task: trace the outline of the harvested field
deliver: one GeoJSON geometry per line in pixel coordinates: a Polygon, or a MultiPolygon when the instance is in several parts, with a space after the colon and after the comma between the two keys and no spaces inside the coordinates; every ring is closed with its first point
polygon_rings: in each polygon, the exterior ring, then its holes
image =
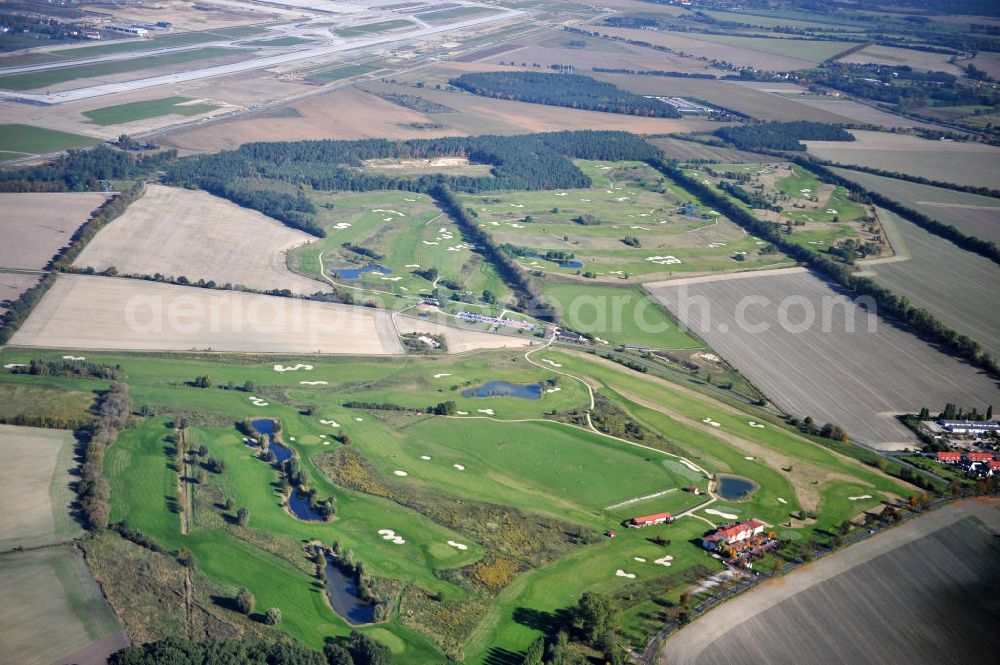
{"type": "Polygon", "coordinates": [[[935,180],[975,186],[996,187],[996,172],[1000,159],[1000,148],[980,143],[943,141],[933,141],[909,135],[853,130],[856,142],[804,141],[810,153],[821,158],[847,165],[857,165],[903,173],[935,180]]]}
{"type": "Polygon", "coordinates": [[[78,663],[85,665],[103,663],[112,652],[128,644],[127,637],[115,640],[104,639],[123,634],[121,627],[86,566],[82,555],[73,548],[51,548],[19,553],[8,553],[0,558],[0,641],[3,645],[2,662],[20,665],[49,665],[55,663],[78,663]],[[104,654],[92,653],[85,659],[80,652],[98,642],[104,647],[104,654]]]}
{"type": "Polygon", "coordinates": [[[830,42],[760,38],[749,38],[689,33],[680,33],[622,28],[600,27],[601,33],[663,46],[698,57],[727,61],[738,66],[755,67],[771,71],[791,71],[810,68],[825,59],[849,48],[851,44],[844,42],[830,42]]]}
{"type": "Polygon", "coordinates": [[[106,195],[95,193],[2,193],[0,197],[0,268],[29,269],[43,269],[59,250],[68,245],[73,234],[106,199],[106,195]]]}
{"type": "Polygon", "coordinates": [[[5,301],[15,299],[39,282],[41,276],[29,274],[0,272],[0,316],[8,309],[1,304],[5,301]]]}
{"type": "Polygon", "coordinates": [[[123,215],[101,230],[78,257],[76,265],[102,271],[113,265],[120,274],[183,276],[194,282],[199,279],[212,280],[220,285],[231,284],[258,290],[287,289],[302,296],[331,289],[325,284],[293,273],[288,269],[285,256],[288,251],[316,240],[313,236],[287,227],[271,218],[208,193],[150,184],[141,198],[132,204],[123,215]]]}
{"type": "Polygon", "coordinates": [[[394,320],[397,331],[401,334],[412,333],[427,333],[444,336],[448,353],[460,353],[482,349],[513,348],[530,346],[535,339],[528,335],[516,337],[466,329],[437,322],[429,321],[408,316],[397,315],[394,320]]]}
{"type": "Polygon", "coordinates": [[[868,314],[855,304],[843,303],[834,287],[806,271],[793,269],[727,279],[721,276],[646,285],[650,292],[786,412],[798,417],[810,416],[820,423],[831,422],[842,426],[854,439],[878,449],[895,449],[916,445],[912,434],[892,416],[953,402],[985,410],[990,403],[1000,402],[1000,390],[988,376],[950,357],[886,321],[868,314]]]}
{"type": "Polygon", "coordinates": [[[0,552],[19,547],[37,547],[66,541],[81,533],[80,527],[70,516],[70,506],[76,497],[70,488],[76,464],[73,455],[75,439],[70,431],[0,425],[0,455],[6,461],[0,469],[0,502],[7,507],[0,515],[0,552]]]}
{"type": "Polygon", "coordinates": [[[716,608],[668,640],[662,652],[665,660],[676,665],[720,665],[733,662],[789,664],[805,662],[827,665],[850,663],[933,665],[960,665],[978,660],[982,653],[1000,648],[1000,636],[995,629],[995,599],[1000,590],[1000,549],[996,537],[1000,524],[996,501],[953,504],[827,557],[716,608]]]}
{"type": "Polygon", "coordinates": [[[373,309],[261,295],[201,289],[145,281],[76,275],[62,275],[11,340],[10,345],[75,349],[156,350],[173,351],[210,350],[234,352],[309,353],[379,355],[403,353],[388,313],[373,309]]]}
{"type": "Polygon", "coordinates": [[[926,308],[940,318],[945,324],[977,341],[995,357],[1000,355],[1000,294],[995,287],[1000,281],[1000,266],[986,258],[967,251],[883,209],[878,209],[878,215],[894,246],[898,246],[896,258],[863,262],[867,272],[873,273],[878,282],[900,295],[906,296],[914,305],[926,308]]]}
{"type": "Polygon", "coordinates": [[[820,97],[809,95],[793,97],[796,102],[808,107],[844,117],[856,122],[889,128],[907,128],[920,127],[930,129],[941,129],[941,127],[929,122],[921,122],[890,113],[856,101],[842,98],[820,97]]]}
{"type": "Polygon", "coordinates": [[[914,209],[942,223],[953,225],[965,234],[1000,243],[1000,200],[993,198],[881,176],[840,168],[831,168],[834,172],[842,177],[847,178],[872,191],[876,191],[906,206],[914,209]]]}
{"type": "Polygon", "coordinates": [[[774,94],[732,81],[670,78],[623,74],[609,74],[593,73],[594,78],[610,82],[624,89],[643,95],[678,96],[694,98],[722,108],[731,109],[762,120],[781,121],[807,120],[832,123],[852,123],[849,117],[836,114],[830,110],[811,107],[788,95],[774,94]]]}
{"type": "Polygon", "coordinates": [[[838,62],[863,64],[872,63],[885,64],[895,66],[909,66],[915,70],[944,72],[959,76],[963,74],[962,69],[957,65],[949,63],[950,55],[881,45],[871,45],[837,60],[838,62]]]}

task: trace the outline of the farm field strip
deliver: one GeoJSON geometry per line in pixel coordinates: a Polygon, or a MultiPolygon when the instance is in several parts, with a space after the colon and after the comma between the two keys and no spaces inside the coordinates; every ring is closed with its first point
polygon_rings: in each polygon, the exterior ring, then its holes
{"type": "Polygon", "coordinates": [[[809,273],[763,275],[753,279],[720,280],[672,288],[668,283],[646,285],[650,292],[784,410],[798,417],[812,416],[816,421],[837,423],[856,439],[876,448],[896,449],[914,445],[911,433],[892,416],[955,401],[984,408],[1000,396],[993,381],[887,322],[858,309],[857,305],[837,305],[835,289],[809,273]],[[737,305],[750,295],[757,298],[750,309],[741,310],[742,326],[735,314],[737,305]],[[787,323],[784,330],[778,320],[779,303],[784,303],[782,316],[787,323]],[[710,314],[704,318],[704,302],[710,302],[710,314]],[[849,315],[854,317],[853,332],[848,332],[849,315]],[[875,323],[875,332],[867,332],[870,321],[875,323]]]}
{"type": "Polygon", "coordinates": [[[879,209],[879,219],[890,220],[889,224],[905,251],[903,260],[872,261],[861,262],[866,273],[873,273],[876,280],[897,294],[907,297],[913,304],[931,311],[947,325],[978,342],[993,356],[1000,355],[1000,298],[995,287],[1000,281],[1000,267],[988,259],[959,248],[951,242],[933,234],[886,210],[879,209]]]}
{"type": "Polygon", "coordinates": [[[23,124],[1,124],[0,129],[0,159],[10,160],[32,155],[49,153],[54,151],[91,145],[100,141],[98,138],[23,124]]]}
{"type": "Polygon", "coordinates": [[[0,210],[4,210],[0,218],[0,268],[35,270],[42,270],[61,248],[69,244],[72,235],[107,198],[105,194],[86,192],[62,193],[0,193],[0,210]]]}
{"type": "Polygon", "coordinates": [[[324,282],[294,274],[287,267],[286,253],[317,240],[312,236],[290,228],[263,214],[204,192],[150,184],[140,198],[131,204],[125,213],[104,227],[77,258],[76,266],[94,268],[98,273],[114,266],[120,275],[153,275],[158,273],[170,277],[186,277],[192,282],[201,279],[223,285],[229,283],[262,291],[286,289],[303,296],[330,290],[324,282]],[[164,223],[164,215],[169,215],[170,223],[164,223]]]}

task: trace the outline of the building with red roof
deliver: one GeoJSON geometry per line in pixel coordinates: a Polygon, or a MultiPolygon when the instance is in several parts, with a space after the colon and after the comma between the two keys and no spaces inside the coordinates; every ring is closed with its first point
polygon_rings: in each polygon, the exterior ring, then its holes
{"type": "Polygon", "coordinates": [[[987,462],[992,461],[993,457],[992,453],[986,452],[968,452],[968,458],[970,462],[987,462]]]}
{"type": "Polygon", "coordinates": [[[995,472],[1000,472],[1000,460],[989,460],[989,467],[990,471],[995,472]]]}
{"type": "Polygon", "coordinates": [[[937,452],[937,462],[957,464],[961,462],[962,456],[961,452],[953,451],[955,452],[947,451],[937,452]]]}
{"type": "Polygon", "coordinates": [[[751,519],[746,521],[719,528],[710,535],[702,539],[703,546],[707,549],[716,549],[721,545],[729,545],[734,544],[763,533],[766,525],[758,520],[751,519]]]}
{"type": "Polygon", "coordinates": [[[635,517],[631,520],[631,526],[640,527],[666,523],[671,521],[671,514],[668,512],[664,512],[645,516],[635,517]]]}

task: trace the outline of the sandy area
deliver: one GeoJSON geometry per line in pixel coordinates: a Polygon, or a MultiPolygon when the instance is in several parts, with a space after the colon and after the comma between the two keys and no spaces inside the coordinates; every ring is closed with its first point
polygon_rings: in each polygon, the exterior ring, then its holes
{"type": "Polygon", "coordinates": [[[97,193],[1,193],[0,198],[0,268],[42,269],[60,249],[69,244],[72,235],[106,199],[105,195],[97,193]]]}
{"type": "Polygon", "coordinates": [[[514,337],[472,330],[467,330],[422,319],[415,318],[403,315],[395,315],[396,330],[401,334],[412,333],[427,333],[444,336],[447,344],[447,352],[451,354],[465,352],[479,349],[516,348],[529,346],[533,338],[526,336],[514,337]]]}
{"type": "Polygon", "coordinates": [[[312,236],[289,228],[260,213],[203,192],[149,184],[144,195],[130,206],[124,214],[99,232],[76,260],[77,267],[93,267],[99,272],[113,265],[120,274],[161,274],[174,277],[185,276],[192,281],[200,279],[213,280],[220,285],[231,283],[258,290],[285,289],[304,295],[331,290],[327,284],[292,273],[287,267],[285,256],[287,251],[315,240],[312,236]]]}
{"type": "Polygon", "coordinates": [[[376,355],[399,354],[403,351],[388,314],[382,310],[243,293],[201,289],[135,280],[63,274],[12,339],[11,345],[85,349],[154,350],[182,351],[211,349],[216,351],[376,355]]]}

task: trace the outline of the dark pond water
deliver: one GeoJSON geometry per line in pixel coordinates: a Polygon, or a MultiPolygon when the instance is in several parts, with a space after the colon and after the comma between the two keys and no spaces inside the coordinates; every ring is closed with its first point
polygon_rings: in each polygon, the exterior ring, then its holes
{"type": "Polygon", "coordinates": [[[274,421],[270,419],[256,419],[250,422],[253,427],[258,433],[267,435],[270,442],[269,448],[276,460],[279,464],[291,458],[293,452],[287,447],[274,441],[275,425],[274,421]]]}
{"type": "Polygon", "coordinates": [[[582,262],[573,260],[568,261],[563,261],[559,263],[559,268],[582,268],[583,266],[582,262]]]}
{"type": "Polygon", "coordinates": [[[292,451],[287,447],[272,441],[270,444],[269,449],[272,453],[276,461],[281,464],[292,457],[292,451]]]}
{"type": "Polygon", "coordinates": [[[363,274],[372,272],[384,275],[392,274],[391,269],[378,265],[370,265],[362,268],[345,268],[330,270],[331,274],[338,275],[342,279],[349,280],[360,279],[363,274]]]}
{"type": "Polygon", "coordinates": [[[541,398],[542,392],[542,384],[515,384],[502,381],[491,381],[476,387],[467,389],[461,392],[463,397],[472,398],[505,397],[514,397],[524,399],[537,400],[541,398]]]}
{"type": "Polygon", "coordinates": [[[290,511],[299,519],[305,521],[324,521],[324,517],[311,506],[308,494],[302,493],[293,489],[288,499],[288,506],[290,511]]]}
{"type": "Polygon", "coordinates": [[[354,578],[344,573],[336,564],[336,558],[328,554],[326,572],[326,591],[330,604],[336,613],[352,625],[359,625],[375,622],[375,606],[359,598],[357,586],[354,578]]]}
{"type": "Polygon", "coordinates": [[[754,481],[738,476],[720,475],[719,478],[718,494],[725,499],[732,500],[737,500],[741,499],[757,490],[758,486],[754,481]]]}

